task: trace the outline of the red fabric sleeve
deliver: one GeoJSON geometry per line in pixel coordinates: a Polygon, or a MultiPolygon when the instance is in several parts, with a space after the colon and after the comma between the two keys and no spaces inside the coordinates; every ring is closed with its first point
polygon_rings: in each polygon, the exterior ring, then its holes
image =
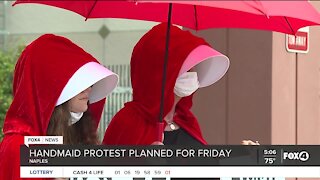
{"type": "Polygon", "coordinates": [[[142,118],[137,113],[130,109],[123,109],[118,112],[109,125],[106,131],[102,144],[111,145],[150,145],[157,140],[157,128],[156,123],[152,123],[142,118]]]}

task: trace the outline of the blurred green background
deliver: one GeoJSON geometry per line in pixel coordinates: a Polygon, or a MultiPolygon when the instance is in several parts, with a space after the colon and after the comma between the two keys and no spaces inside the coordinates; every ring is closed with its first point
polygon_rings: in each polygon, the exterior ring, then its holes
{"type": "MultiPolygon", "coordinates": [[[[6,112],[12,101],[12,87],[13,73],[16,61],[20,54],[23,48],[24,47],[19,47],[14,50],[6,51],[0,50],[0,86],[0,127],[2,131],[3,126],[3,122],[5,118],[6,112]]],[[[1,141],[3,137],[3,133],[1,130],[0,135],[0,141],[1,141]]]]}

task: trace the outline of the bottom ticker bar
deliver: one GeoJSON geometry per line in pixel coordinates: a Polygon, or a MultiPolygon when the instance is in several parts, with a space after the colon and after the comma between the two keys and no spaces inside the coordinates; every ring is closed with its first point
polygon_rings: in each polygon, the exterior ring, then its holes
{"type": "Polygon", "coordinates": [[[116,167],[103,167],[99,166],[95,167],[92,166],[88,167],[80,166],[76,167],[48,166],[34,166],[30,167],[26,166],[20,166],[21,178],[35,178],[39,177],[50,178],[55,178],[60,177],[60,178],[83,177],[96,177],[102,179],[108,177],[120,177],[127,178],[125,177],[146,178],[165,178],[169,177],[176,178],[192,178],[196,177],[199,178],[228,177],[275,177],[279,178],[286,177],[290,177],[294,178],[297,177],[320,178],[320,166],[304,167],[296,167],[298,166],[290,167],[251,167],[247,166],[245,167],[241,166],[227,167],[220,166],[218,167],[198,166],[176,167],[178,166],[170,167],[171,166],[163,167],[140,167],[135,166],[126,167],[122,166],[116,167]]]}

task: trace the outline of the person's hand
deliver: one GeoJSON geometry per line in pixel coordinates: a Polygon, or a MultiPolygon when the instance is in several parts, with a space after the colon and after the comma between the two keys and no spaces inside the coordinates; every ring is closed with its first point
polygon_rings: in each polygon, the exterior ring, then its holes
{"type": "Polygon", "coordinates": [[[160,142],[161,141],[156,141],[151,144],[152,145],[165,145],[163,144],[164,138],[164,133],[162,133],[162,141],[160,142]]]}
{"type": "Polygon", "coordinates": [[[241,145],[260,145],[258,141],[253,142],[252,140],[243,140],[241,143],[241,145]]]}
{"type": "Polygon", "coordinates": [[[163,143],[159,141],[156,141],[151,144],[152,145],[165,145],[163,143]]]}

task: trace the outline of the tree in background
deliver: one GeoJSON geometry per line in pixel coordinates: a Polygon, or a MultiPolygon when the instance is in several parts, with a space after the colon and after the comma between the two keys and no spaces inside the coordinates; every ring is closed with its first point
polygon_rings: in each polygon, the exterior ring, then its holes
{"type": "Polygon", "coordinates": [[[4,51],[0,50],[0,129],[1,127],[0,136],[0,141],[1,141],[3,137],[3,133],[2,128],[3,130],[3,124],[7,110],[9,107],[12,101],[13,96],[12,95],[12,87],[13,75],[15,64],[22,51],[23,47],[19,47],[18,50],[12,51],[4,51]]]}

